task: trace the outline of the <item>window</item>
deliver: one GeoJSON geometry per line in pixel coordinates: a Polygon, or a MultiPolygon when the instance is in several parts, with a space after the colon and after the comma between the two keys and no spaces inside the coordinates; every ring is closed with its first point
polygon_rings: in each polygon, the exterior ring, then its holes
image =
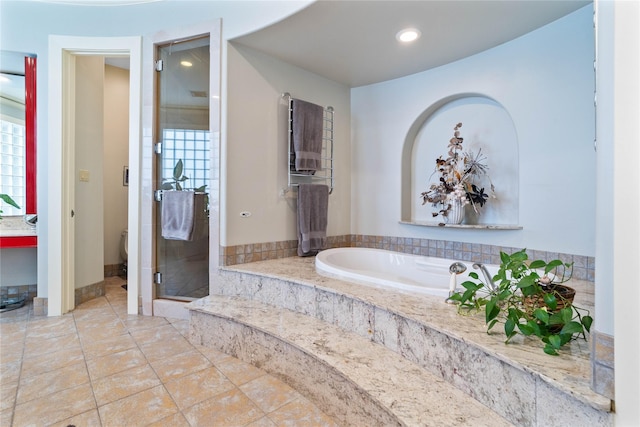
{"type": "Polygon", "coordinates": [[[209,158],[210,136],[209,131],[199,130],[177,129],[165,129],[163,133],[162,162],[162,180],[172,177],[174,168],[179,160],[183,160],[183,175],[190,178],[182,184],[184,189],[193,189],[209,185],[209,158]]]}
{"type": "Polygon", "coordinates": [[[18,209],[6,204],[2,206],[3,215],[9,216],[16,215],[24,215],[26,212],[26,195],[25,140],[25,126],[13,120],[0,119],[0,153],[1,157],[0,170],[0,194],[7,194],[21,207],[18,209]]]}

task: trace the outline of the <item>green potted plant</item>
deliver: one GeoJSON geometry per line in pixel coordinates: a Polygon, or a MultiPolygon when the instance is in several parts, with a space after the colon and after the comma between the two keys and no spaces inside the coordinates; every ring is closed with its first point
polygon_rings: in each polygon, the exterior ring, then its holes
{"type": "Polygon", "coordinates": [[[501,262],[498,272],[492,279],[492,283],[485,283],[479,280],[477,273],[472,272],[468,274],[472,279],[461,284],[465,291],[454,293],[450,299],[459,303],[459,312],[463,313],[483,309],[488,332],[499,323],[503,324],[507,343],[518,334],[539,338],[544,344],[544,352],[551,355],[559,355],[558,351],[571,340],[579,338],[585,339],[593,321],[587,310],[578,307],[573,304],[575,290],[563,284],[572,278],[573,263],[565,263],[558,259],[547,262],[540,260],[529,261],[525,249],[510,255],[500,252],[501,262]]]}
{"type": "MultiPolygon", "coordinates": [[[[174,167],[173,172],[173,176],[169,178],[163,178],[164,182],[161,187],[162,190],[173,190],[182,191],[183,189],[182,183],[189,179],[188,177],[183,174],[183,168],[184,168],[182,159],[180,158],[174,167]]],[[[206,184],[202,186],[194,189],[194,191],[200,192],[204,192],[206,188],[206,184]]]]}
{"type": "MultiPolygon", "coordinates": [[[[9,195],[5,194],[0,194],[0,199],[4,201],[6,203],[18,209],[20,209],[20,208],[17,204],[9,195]]],[[[2,212],[3,212],[0,208],[0,220],[2,217],[2,212]]]]}

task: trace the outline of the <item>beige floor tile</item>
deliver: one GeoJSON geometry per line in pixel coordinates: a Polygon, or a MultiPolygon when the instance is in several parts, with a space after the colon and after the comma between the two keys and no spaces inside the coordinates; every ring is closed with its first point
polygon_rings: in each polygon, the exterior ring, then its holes
{"type": "Polygon", "coordinates": [[[6,427],[11,426],[12,426],[13,408],[9,409],[0,410],[0,426],[6,427]]]}
{"type": "Polygon", "coordinates": [[[20,374],[21,361],[17,360],[9,363],[9,362],[5,363],[4,360],[0,364],[0,383],[9,382],[16,382],[19,380],[20,374]]]}
{"type": "Polygon", "coordinates": [[[80,348],[80,341],[76,331],[65,335],[45,338],[41,337],[35,337],[26,336],[24,352],[26,358],[52,353],[58,351],[63,348],[67,349],[80,348]]]}
{"type": "Polygon", "coordinates": [[[69,315],[65,315],[58,317],[45,317],[28,322],[27,335],[28,338],[46,338],[55,337],[76,332],[76,328],[73,316],[69,315]]]}
{"type": "Polygon", "coordinates": [[[0,340],[0,348],[12,347],[17,343],[15,342],[23,339],[26,333],[26,319],[22,320],[4,321],[0,323],[0,337],[3,337],[0,340]]]}
{"type": "MultiPolygon", "coordinates": [[[[149,327],[144,328],[142,327],[134,328],[129,331],[139,345],[154,343],[164,339],[175,337],[182,337],[166,320],[162,318],[162,323],[160,323],[156,320],[150,320],[154,317],[147,317],[145,320],[145,316],[136,316],[136,321],[144,323],[148,323],[149,327]]],[[[125,324],[129,321],[130,320],[126,320],[125,324]]]]}
{"type": "Polygon", "coordinates": [[[14,426],[41,426],[55,423],[85,412],[95,408],[95,401],[90,383],[86,383],[69,389],[63,390],[56,394],[54,400],[49,396],[27,402],[22,404],[16,405],[13,423],[14,426]]]}
{"type": "Polygon", "coordinates": [[[189,343],[189,321],[127,315],[127,292],[119,286],[124,280],[117,278],[106,278],[106,295],[79,305],[71,314],[54,318],[43,316],[33,317],[31,305],[0,315],[0,426],[15,427],[52,425],[56,427],[131,426],[210,427],[242,425],[254,427],[273,427],[290,415],[299,421],[302,412],[324,415],[313,406],[297,408],[291,405],[303,398],[291,401],[291,391],[262,371],[219,351],[189,343]],[[269,410],[287,402],[271,413],[273,418],[267,417],[261,407],[269,410]],[[235,384],[244,385],[245,395],[235,384]]]}
{"type": "Polygon", "coordinates": [[[286,384],[271,375],[264,375],[239,386],[240,390],[244,393],[266,413],[271,412],[296,399],[302,396],[298,392],[286,384]]]}
{"type": "Polygon", "coordinates": [[[265,372],[257,368],[252,365],[235,358],[229,358],[219,363],[215,364],[218,369],[237,386],[239,386],[243,384],[266,374],[265,372]]]}
{"type": "Polygon", "coordinates": [[[265,416],[247,425],[246,427],[277,427],[275,423],[268,418],[268,416],[265,416]]]}
{"type": "Polygon", "coordinates": [[[103,339],[104,340],[87,342],[83,343],[83,348],[84,354],[87,360],[126,350],[137,348],[136,344],[132,337],[128,334],[125,334],[103,339]]]}
{"type": "Polygon", "coordinates": [[[13,408],[16,398],[18,387],[18,381],[4,382],[0,382],[0,410],[10,409],[13,408]]]}
{"type": "Polygon", "coordinates": [[[180,354],[184,354],[192,350],[192,347],[186,339],[176,332],[176,335],[168,336],[157,341],[143,344],[138,343],[140,348],[146,357],[151,362],[167,358],[180,354]]]}
{"type": "MultiPolygon", "coordinates": [[[[21,360],[23,356],[24,338],[19,341],[13,341],[11,346],[7,345],[3,346],[0,350],[0,362],[5,363],[9,363],[21,360]]],[[[4,336],[2,336],[2,340],[6,340],[4,336]]]]}
{"type": "Polygon", "coordinates": [[[267,416],[279,427],[295,427],[299,426],[312,427],[337,427],[337,424],[328,416],[321,411],[314,405],[306,399],[302,397],[285,405],[267,416]]]}
{"type": "Polygon", "coordinates": [[[100,418],[97,409],[92,409],[92,410],[76,415],[72,417],[59,422],[52,425],[49,427],[67,427],[71,426],[84,427],[100,427],[102,426],[100,418]]]}
{"type": "Polygon", "coordinates": [[[164,382],[196,372],[212,366],[211,362],[199,352],[194,350],[174,356],[153,361],[151,364],[156,372],[163,382],[164,382]]]}
{"type": "Polygon", "coordinates": [[[201,353],[210,361],[215,365],[234,359],[232,356],[226,354],[215,349],[206,347],[199,345],[194,345],[194,348],[201,353]]]}
{"type": "Polygon", "coordinates": [[[107,339],[127,334],[127,330],[118,319],[117,321],[110,322],[101,327],[84,328],[78,332],[82,343],[95,343],[107,339]]]}
{"type": "Polygon", "coordinates": [[[92,359],[87,361],[90,376],[93,381],[134,367],[138,367],[147,364],[147,360],[139,349],[133,347],[132,349],[110,354],[92,359]]]}
{"type": "MultiPolygon", "coordinates": [[[[126,319],[123,319],[124,323],[128,329],[132,331],[148,329],[160,327],[169,325],[166,319],[162,317],[139,316],[133,315],[127,315],[126,319]]],[[[140,337],[146,336],[143,334],[136,335],[140,337]]]]}
{"type": "Polygon", "coordinates": [[[163,386],[158,386],[153,388],[113,402],[98,408],[101,419],[104,427],[140,426],[144,426],[163,419],[177,413],[178,409],[168,393],[163,386]]]}
{"type": "Polygon", "coordinates": [[[189,421],[187,421],[182,413],[177,413],[158,421],[148,425],[145,427],[190,427],[189,421]]]}
{"type": "Polygon", "coordinates": [[[214,367],[212,367],[165,383],[165,386],[182,411],[183,410],[203,401],[207,400],[215,396],[232,390],[235,386],[221,373],[214,367]]]}
{"type": "Polygon", "coordinates": [[[145,390],[161,385],[161,381],[149,365],[145,365],[125,370],[110,376],[101,378],[93,382],[93,389],[97,404],[99,406],[124,398],[145,390]]]}
{"type": "Polygon", "coordinates": [[[187,410],[183,412],[190,424],[194,426],[223,426],[227,427],[242,426],[255,421],[263,417],[264,413],[247,397],[239,390],[239,389],[235,388],[230,391],[195,405],[187,410]]]}
{"type": "Polygon", "coordinates": [[[29,377],[21,377],[19,384],[19,389],[17,395],[17,403],[21,404],[36,399],[51,395],[60,391],[74,387],[83,384],[89,383],[89,378],[84,361],[81,361],[56,370],[29,377]]]}
{"type": "Polygon", "coordinates": [[[21,373],[21,377],[24,378],[59,369],[72,364],[84,361],[84,356],[82,351],[79,347],[73,346],[67,349],[62,347],[59,351],[55,351],[47,354],[41,354],[34,357],[26,358],[23,360],[21,373]]]}
{"type": "Polygon", "coordinates": [[[181,335],[188,339],[189,335],[189,322],[188,320],[178,319],[168,319],[174,328],[179,331],[181,335]]]}

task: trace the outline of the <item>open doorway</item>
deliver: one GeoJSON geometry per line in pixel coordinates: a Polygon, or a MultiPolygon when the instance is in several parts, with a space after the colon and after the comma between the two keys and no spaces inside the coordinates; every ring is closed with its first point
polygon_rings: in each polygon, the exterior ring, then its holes
{"type": "MultiPolygon", "coordinates": [[[[85,141],[79,142],[78,138],[91,138],[90,134],[81,136],[76,133],[76,121],[83,119],[75,114],[78,109],[75,83],[76,75],[79,71],[76,59],[83,57],[99,60],[104,71],[104,56],[128,57],[130,62],[128,101],[128,203],[127,226],[129,243],[127,252],[128,274],[128,287],[127,310],[129,314],[138,314],[140,268],[139,264],[140,218],[140,109],[141,41],[140,37],[106,38],[50,36],[49,132],[48,181],[49,214],[46,220],[48,239],[45,253],[48,289],[48,312],[52,317],[73,310],[74,304],[77,272],[83,268],[76,269],[78,251],[87,251],[95,264],[99,262],[101,275],[104,264],[103,247],[99,245],[88,248],[77,247],[76,237],[85,238],[77,233],[76,210],[84,211],[82,217],[98,227],[100,235],[104,236],[103,221],[95,221],[95,216],[104,217],[101,205],[97,210],[92,206],[91,195],[80,195],[75,182],[91,183],[91,168],[101,168],[94,163],[89,169],[76,170],[78,152],[76,148],[85,147],[85,141]]],[[[95,266],[89,274],[97,275],[95,266]]],[[[102,205],[104,200],[99,197],[93,200],[99,200],[102,205]]],[[[79,245],[85,245],[87,241],[81,241],[79,245]]],[[[86,231],[86,223],[81,230],[86,231]]],[[[98,153],[102,154],[102,145],[98,153]]]]}

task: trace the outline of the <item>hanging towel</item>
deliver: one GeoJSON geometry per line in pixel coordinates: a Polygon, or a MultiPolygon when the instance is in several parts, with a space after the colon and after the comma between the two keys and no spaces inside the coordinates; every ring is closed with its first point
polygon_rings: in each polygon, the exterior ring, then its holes
{"type": "Polygon", "coordinates": [[[298,243],[297,254],[300,256],[316,255],[319,250],[324,249],[326,242],[326,235],[328,215],[328,201],[329,189],[327,185],[309,184],[299,184],[297,204],[298,243]]]}
{"type": "Polygon", "coordinates": [[[207,227],[203,227],[197,224],[203,221],[205,216],[206,202],[205,193],[197,194],[192,191],[164,191],[162,198],[161,225],[163,238],[171,240],[181,240],[190,241],[196,238],[201,238],[207,227]]]}
{"type": "Polygon", "coordinates": [[[324,111],[323,107],[309,102],[296,99],[292,100],[292,150],[295,156],[294,166],[297,172],[309,174],[313,174],[322,167],[322,162],[321,158],[322,152],[323,120],[324,111]]]}

